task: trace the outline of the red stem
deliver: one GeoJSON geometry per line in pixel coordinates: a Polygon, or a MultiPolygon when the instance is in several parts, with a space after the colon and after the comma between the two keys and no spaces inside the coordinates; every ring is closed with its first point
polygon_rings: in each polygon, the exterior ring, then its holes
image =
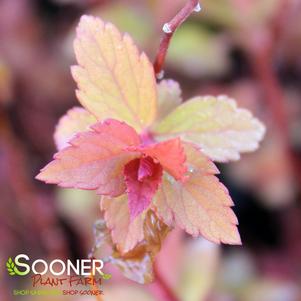
{"type": "Polygon", "coordinates": [[[272,54],[269,48],[263,48],[253,52],[251,58],[253,65],[254,72],[265,94],[266,100],[273,117],[283,140],[286,145],[290,144],[289,143],[288,130],[288,123],[285,102],[285,97],[283,91],[279,82],[276,76],[272,66],[272,54]]]}
{"type": "Polygon", "coordinates": [[[154,272],[155,280],[150,286],[150,288],[152,292],[156,297],[157,299],[161,299],[165,301],[179,301],[179,299],[175,294],[173,291],[166,282],[164,278],[162,277],[160,271],[159,273],[157,265],[155,262],[154,267],[154,272]]]}
{"type": "Polygon", "coordinates": [[[280,138],[285,148],[285,154],[291,168],[299,183],[301,182],[300,169],[301,164],[299,159],[294,153],[292,149],[289,134],[289,122],[285,103],[286,101],[284,93],[280,83],[273,69],[272,62],[272,57],[271,53],[267,50],[262,49],[261,51],[256,52],[252,54],[250,58],[253,63],[254,72],[265,93],[266,102],[271,113],[271,115],[277,127],[280,138]]]}
{"type": "Polygon", "coordinates": [[[250,47],[249,54],[250,63],[253,68],[254,73],[258,80],[265,94],[265,99],[281,138],[285,148],[287,159],[289,162],[295,175],[300,179],[299,170],[300,164],[293,152],[291,146],[289,134],[289,122],[286,107],[286,98],[282,87],[276,73],[273,68],[273,50],[277,45],[277,41],[281,36],[283,28],[283,20],[289,16],[283,16],[282,10],[288,3],[284,0],[283,4],[280,8],[279,13],[275,19],[266,36],[266,39],[262,41],[264,43],[257,43],[257,47],[250,47]]]}
{"type": "Polygon", "coordinates": [[[173,35],[176,30],[191,14],[199,3],[198,0],[189,0],[186,4],[176,15],[176,16],[167,23],[166,24],[171,32],[164,32],[163,36],[161,40],[159,48],[154,64],[154,70],[157,77],[160,73],[162,69],[170,42],[171,39],[173,35]]]}

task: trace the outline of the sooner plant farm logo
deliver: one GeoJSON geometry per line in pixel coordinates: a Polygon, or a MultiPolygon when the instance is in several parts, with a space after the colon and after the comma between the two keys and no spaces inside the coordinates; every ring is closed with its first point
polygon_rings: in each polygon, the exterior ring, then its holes
{"type": "Polygon", "coordinates": [[[111,279],[111,274],[106,274],[102,271],[104,264],[102,260],[96,259],[86,259],[76,260],[75,264],[68,259],[66,263],[59,259],[52,260],[49,265],[44,259],[38,259],[33,261],[31,265],[20,260],[25,259],[23,260],[28,261],[31,259],[25,254],[20,254],[15,257],[14,261],[10,256],[6,264],[7,270],[10,276],[16,275],[23,276],[28,275],[31,271],[37,275],[44,275],[49,272],[55,276],[60,276],[66,274],[69,276],[73,274],[71,273],[81,276],[94,276],[98,274],[104,279],[111,279]],[[23,268],[23,271],[20,271],[19,268],[23,268]]]}
{"type": "MultiPolygon", "coordinates": [[[[31,274],[32,284],[33,288],[40,286],[50,288],[65,288],[62,290],[56,290],[54,294],[69,295],[74,295],[78,294],[85,295],[93,295],[103,293],[98,288],[103,279],[107,280],[111,278],[111,274],[107,274],[102,271],[104,264],[102,260],[98,259],[79,259],[73,262],[69,259],[65,261],[58,259],[54,259],[49,263],[42,259],[37,259],[32,262],[27,254],[19,254],[13,260],[10,256],[6,263],[6,267],[7,271],[10,276],[25,276],[31,274]],[[75,288],[78,286],[89,286],[92,290],[79,290],[75,288]]],[[[55,291],[27,290],[13,290],[14,295],[40,295],[53,294],[55,291]]]]}

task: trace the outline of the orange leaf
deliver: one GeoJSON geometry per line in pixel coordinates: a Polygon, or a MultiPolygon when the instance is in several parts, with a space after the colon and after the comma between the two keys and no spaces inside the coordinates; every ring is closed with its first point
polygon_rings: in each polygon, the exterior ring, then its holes
{"type": "Polygon", "coordinates": [[[112,239],[120,253],[124,254],[128,252],[134,248],[138,243],[144,239],[144,234],[143,229],[145,214],[143,213],[131,222],[128,204],[128,199],[127,195],[123,195],[117,198],[111,199],[107,197],[103,197],[101,200],[101,210],[105,211],[104,217],[106,221],[107,226],[111,231],[112,239]]]}
{"type": "Polygon", "coordinates": [[[57,184],[61,187],[87,189],[97,189],[98,194],[117,196],[124,192],[125,188],[123,176],[123,171],[124,165],[137,156],[137,154],[125,151],[126,147],[137,145],[141,142],[134,129],[124,123],[114,120],[106,120],[106,121],[98,123],[91,127],[91,131],[82,132],[70,141],[70,146],[60,151],[54,156],[54,160],[45,167],[36,178],[47,183],[57,184]]]}
{"type": "MultiPolygon", "coordinates": [[[[188,163],[192,168],[188,179],[183,183],[177,182],[167,176],[163,177],[162,184],[154,198],[153,205],[159,217],[168,225],[172,226],[175,222],[188,233],[194,236],[202,235],[207,239],[216,243],[241,244],[240,237],[237,228],[238,221],[230,207],[234,205],[226,188],[219,182],[218,178],[213,175],[216,171],[211,162],[198,150],[198,156],[190,156],[188,163]],[[203,161],[203,169],[197,170],[200,163],[200,156],[203,161]]],[[[193,145],[186,144],[186,149],[195,147],[193,145]]],[[[197,151],[197,147],[195,150],[190,149],[191,153],[197,151]]]]}

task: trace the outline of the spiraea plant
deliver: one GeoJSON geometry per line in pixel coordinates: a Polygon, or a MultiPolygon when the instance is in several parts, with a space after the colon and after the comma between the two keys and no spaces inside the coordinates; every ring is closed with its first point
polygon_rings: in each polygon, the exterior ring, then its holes
{"type": "Polygon", "coordinates": [[[78,65],[72,67],[72,74],[78,86],[76,94],[82,107],[71,108],[59,121],[54,136],[58,151],[51,162],[38,174],[37,179],[66,188],[93,190],[100,196],[100,207],[105,221],[102,230],[107,232],[107,241],[112,247],[112,262],[120,266],[127,276],[142,283],[152,281],[152,263],[169,231],[176,225],[194,237],[201,236],[215,243],[242,244],[237,227],[238,221],[231,207],[233,203],[227,190],[216,176],[219,172],[213,161],[223,162],[240,159],[240,153],[254,151],[263,137],[266,128],[249,111],[237,107],[236,102],[226,96],[198,96],[183,102],[179,84],[173,80],[162,80],[157,83],[153,65],[145,54],[141,54],[128,34],[123,35],[111,24],[91,16],[83,16],[78,26],[74,47],[78,65]]]}

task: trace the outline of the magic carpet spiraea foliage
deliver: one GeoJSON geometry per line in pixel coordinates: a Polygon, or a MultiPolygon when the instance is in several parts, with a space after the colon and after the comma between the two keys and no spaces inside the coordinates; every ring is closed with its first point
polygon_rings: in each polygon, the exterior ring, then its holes
{"type": "Polygon", "coordinates": [[[78,86],[76,95],[83,108],[77,107],[72,109],[60,120],[55,133],[55,140],[59,151],[54,158],[38,175],[37,179],[64,187],[94,190],[101,196],[101,207],[114,244],[121,255],[129,252],[140,242],[144,240],[143,227],[148,210],[154,212],[158,219],[170,227],[177,225],[193,236],[201,235],[214,243],[242,244],[237,228],[238,221],[231,208],[233,203],[226,188],[221,184],[216,176],[218,170],[212,161],[223,162],[239,159],[240,153],[254,151],[264,136],[265,128],[248,110],[237,108],[235,101],[225,96],[215,96],[196,97],[182,103],[181,92],[178,83],[172,80],[164,80],[157,84],[152,65],[144,53],[140,54],[129,35],[121,35],[114,25],[90,16],[83,16],[78,26],[74,47],[78,64],[72,67],[72,74],[78,86]]]}

